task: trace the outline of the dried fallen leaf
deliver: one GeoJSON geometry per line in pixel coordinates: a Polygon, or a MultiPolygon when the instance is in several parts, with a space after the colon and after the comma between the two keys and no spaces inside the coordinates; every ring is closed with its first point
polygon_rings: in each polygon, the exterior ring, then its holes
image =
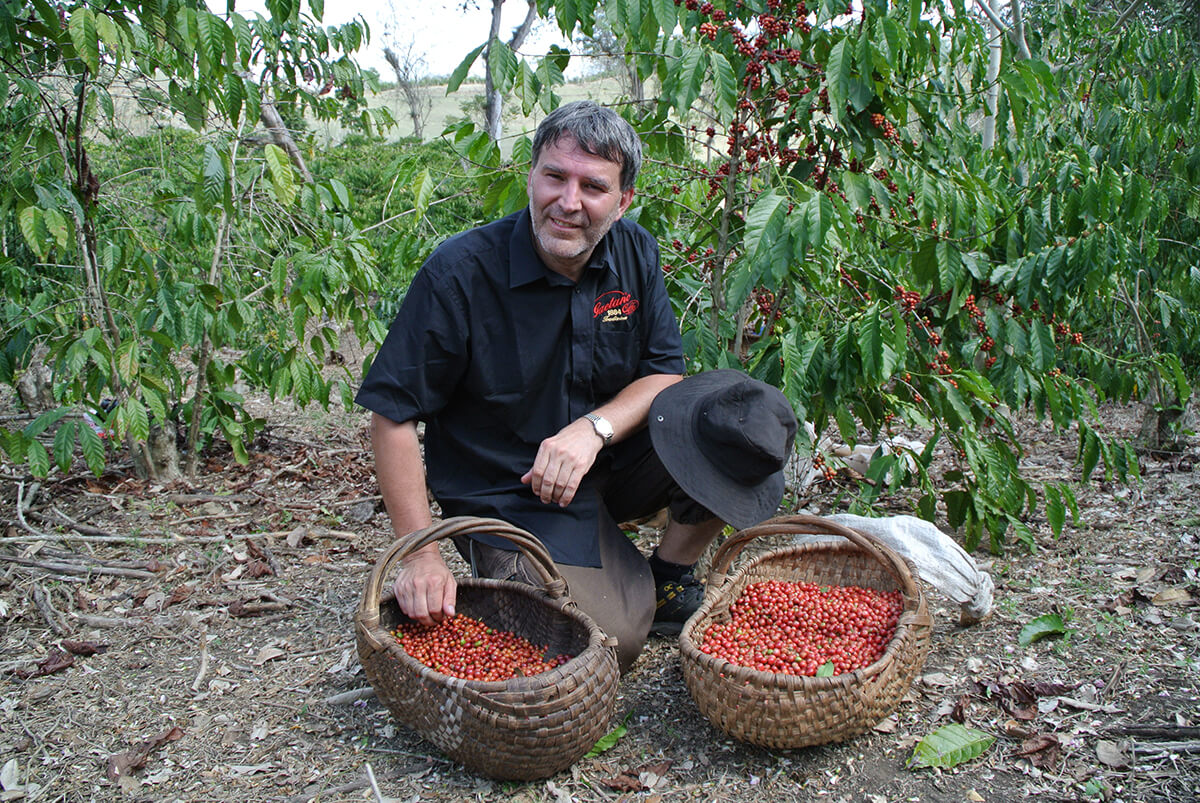
{"type": "Polygon", "coordinates": [[[1027,728],[1014,719],[1008,719],[1003,723],[1002,728],[1005,734],[1010,737],[1023,739],[1028,738],[1032,735],[1032,731],[1027,728]]]}
{"type": "Polygon", "coordinates": [[[874,725],[873,730],[877,732],[886,734],[895,733],[898,728],[898,716],[892,715],[884,719],[874,725]]]}
{"type": "Polygon", "coordinates": [[[68,668],[74,664],[74,656],[62,649],[53,648],[48,653],[37,665],[34,670],[17,670],[12,673],[23,679],[29,679],[53,674],[68,668]]]}
{"type": "Polygon", "coordinates": [[[965,798],[971,803],[984,803],[985,798],[973,789],[967,792],[965,798]]]}
{"type": "Polygon", "coordinates": [[[1098,742],[1096,749],[1097,756],[1101,763],[1109,767],[1116,769],[1124,769],[1132,765],[1129,757],[1120,744],[1106,740],[1102,740],[1098,742]]]}
{"type": "Polygon", "coordinates": [[[117,781],[122,777],[144,766],[150,755],[154,750],[170,742],[176,741],[184,735],[182,729],[176,726],[151,739],[134,746],[122,753],[110,755],[107,764],[106,775],[110,781],[117,781]]]}
{"type": "Polygon", "coordinates": [[[943,672],[934,672],[922,676],[921,679],[925,685],[946,687],[955,685],[957,681],[951,678],[943,672]]]}
{"type": "Polygon", "coordinates": [[[272,646],[268,646],[261,649],[255,657],[254,662],[256,666],[261,666],[268,661],[284,656],[287,653],[283,650],[272,646]]]}
{"type": "Polygon", "coordinates": [[[264,561],[255,559],[247,565],[246,571],[246,575],[251,578],[258,578],[260,577],[274,575],[274,570],[264,561]]]}
{"type": "Polygon", "coordinates": [[[617,792],[638,792],[647,791],[647,789],[635,774],[625,771],[611,778],[604,779],[600,780],[603,785],[617,792]]]}
{"type": "Polygon", "coordinates": [[[61,647],[68,652],[74,655],[83,656],[89,656],[97,654],[101,654],[107,651],[109,645],[91,641],[79,641],[67,639],[63,639],[60,643],[61,647]]]}
{"type": "Polygon", "coordinates": [[[1016,755],[1028,757],[1035,767],[1044,770],[1050,769],[1057,764],[1061,751],[1061,744],[1056,736],[1052,734],[1036,734],[1024,740],[1016,752],[1016,755]]]}
{"type": "Polygon", "coordinates": [[[288,546],[294,548],[299,547],[308,534],[308,529],[307,525],[299,525],[286,536],[286,542],[288,546]]]}
{"type": "Polygon", "coordinates": [[[1192,599],[1187,590],[1181,587],[1171,587],[1158,592],[1151,599],[1152,604],[1159,606],[1182,605],[1190,604],[1192,599]]]}

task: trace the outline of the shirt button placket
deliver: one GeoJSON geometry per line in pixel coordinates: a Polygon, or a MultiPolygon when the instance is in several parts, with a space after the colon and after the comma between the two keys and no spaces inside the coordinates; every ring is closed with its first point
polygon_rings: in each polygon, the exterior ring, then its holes
{"type": "Polygon", "coordinates": [[[586,275],[576,286],[572,295],[572,330],[573,336],[569,407],[572,421],[590,411],[592,406],[589,391],[589,379],[591,368],[591,317],[583,284],[586,280],[586,275]]]}

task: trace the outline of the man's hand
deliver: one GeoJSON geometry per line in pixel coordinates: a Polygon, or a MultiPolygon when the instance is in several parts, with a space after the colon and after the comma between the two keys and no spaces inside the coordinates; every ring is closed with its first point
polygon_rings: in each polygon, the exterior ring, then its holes
{"type": "Polygon", "coordinates": [[[425,625],[431,625],[455,615],[456,583],[452,573],[441,557],[436,544],[430,544],[405,558],[401,569],[394,582],[393,591],[402,611],[411,618],[425,625]]]}
{"type": "Polygon", "coordinates": [[[563,507],[570,504],[583,478],[592,466],[604,443],[587,419],[578,419],[541,443],[533,466],[521,479],[544,504],[555,503],[563,507]]]}

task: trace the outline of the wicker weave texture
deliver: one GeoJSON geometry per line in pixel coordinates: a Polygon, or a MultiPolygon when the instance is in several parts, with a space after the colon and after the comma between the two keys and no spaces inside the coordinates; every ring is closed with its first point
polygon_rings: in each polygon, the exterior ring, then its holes
{"type": "MultiPolygon", "coordinates": [[[[550,776],[574,764],[607,730],[614,710],[619,671],[613,642],[565,596],[510,581],[464,578],[459,580],[456,610],[494,628],[511,631],[537,644],[548,644],[548,656],[566,653],[576,656],[559,667],[537,675],[500,682],[467,681],[436,672],[405,653],[391,632],[407,619],[391,598],[379,604],[377,591],[366,593],[355,620],[358,650],[365,673],[381,701],[399,721],[421,734],[449,757],[475,772],[503,780],[532,780],[550,776]]],[[[460,526],[464,519],[449,519],[460,526]]]]}
{"type": "MultiPolygon", "coordinates": [[[[904,561],[889,549],[880,561],[879,541],[865,549],[852,541],[818,542],[774,551],[753,559],[727,577],[722,574],[710,588],[703,605],[685,626],[680,638],[682,669],[687,686],[700,711],[719,729],[733,738],[760,746],[784,749],[841,741],[866,731],[896,709],[927,656],[932,626],[923,594],[904,561]],[[730,621],[730,606],[750,584],[770,580],[861,586],[883,591],[901,590],[904,605],[896,633],[878,662],[853,672],[822,678],[763,672],[738,666],[699,651],[705,630],[712,624],[730,621]]],[[[813,532],[819,519],[788,517],[760,525],[764,533],[813,532]]]]}

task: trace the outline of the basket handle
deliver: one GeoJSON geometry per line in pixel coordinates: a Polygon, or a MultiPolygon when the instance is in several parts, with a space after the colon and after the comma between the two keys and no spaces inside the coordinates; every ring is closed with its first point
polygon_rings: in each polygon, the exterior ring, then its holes
{"type": "Polygon", "coordinates": [[[803,533],[822,535],[835,535],[847,539],[870,554],[886,567],[902,587],[905,594],[911,596],[920,593],[913,573],[898,554],[875,536],[812,515],[793,515],[773,518],[755,526],[740,531],[721,544],[713,558],[710,571],[711,582],[715,586],[722,584],[735,558],[749,542],[759,537],[778,535],[791,535],[803,533]]]}
{"type": "Polygon", "coordinates": [[[543,544],[532,534],[509,523],[496,519],[466,516],[445,519],[396,539],[375,563],[364,589],[358,611],[358,619],[367,626],[367,635],[378,625],[382,589],[393,568],[411,554],[432,543],[459,535],[484,534],[502,537],[513,543],[524,556],[528,558],[539,575],[547,594],[554,600],[561,600],[567,596],[566,583],[543,544]]]}

